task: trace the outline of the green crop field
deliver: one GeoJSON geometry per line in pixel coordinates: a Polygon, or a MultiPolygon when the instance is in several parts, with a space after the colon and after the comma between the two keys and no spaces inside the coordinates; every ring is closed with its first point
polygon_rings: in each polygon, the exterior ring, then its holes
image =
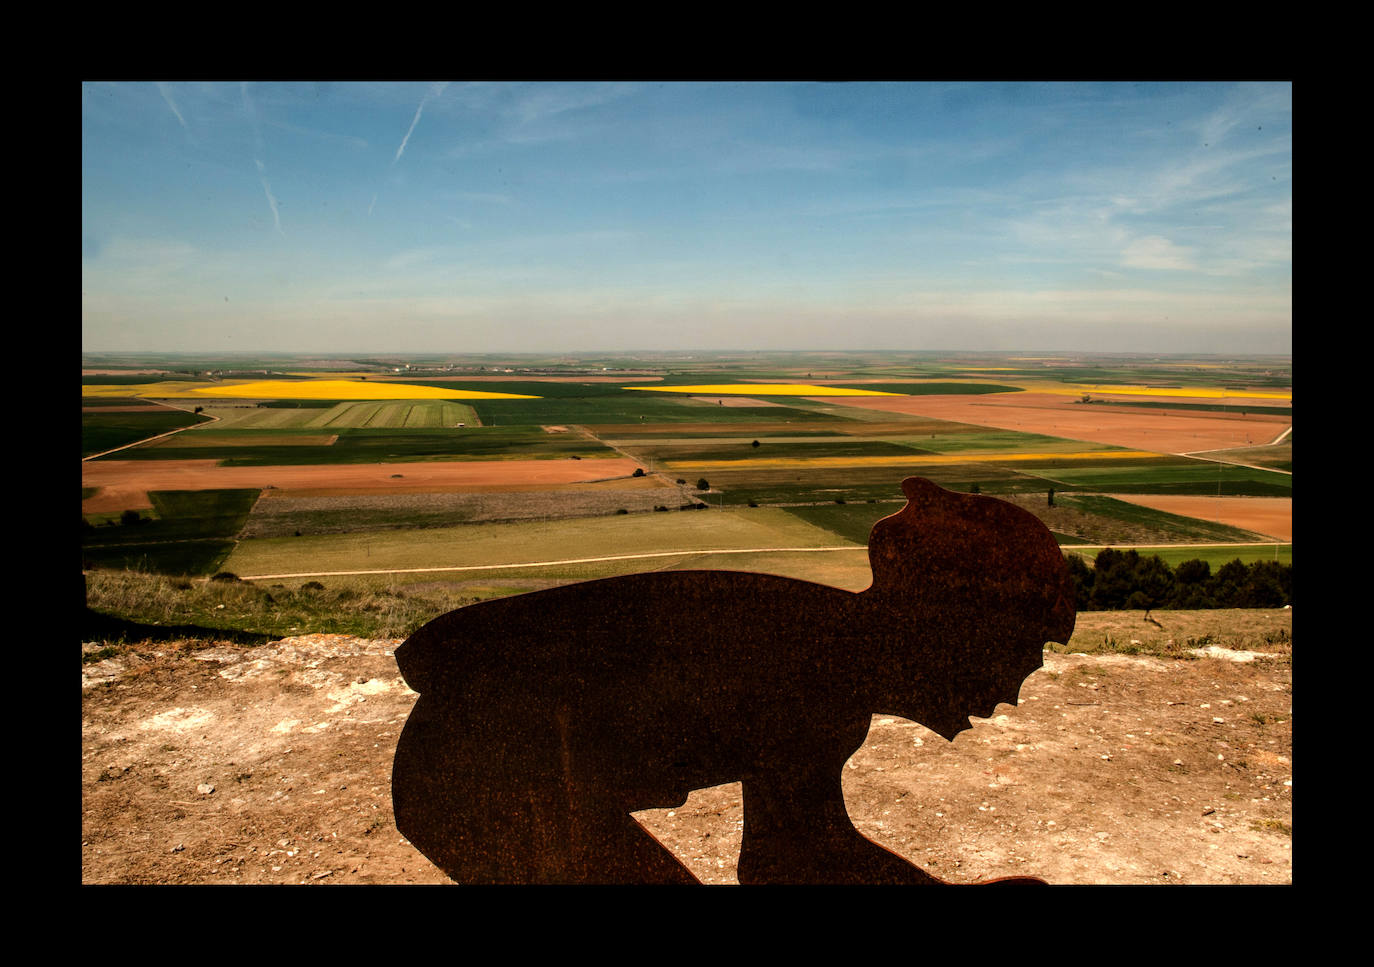
{"type": "Polygon", "coordinates": [[[1118,446],[1073,440],[1038,434],[989,429],[976,432],[931,433],[928,438],[913,438],[910,442],[932,452],[976,455],[983,452],[1003,453],[1072,452],[1095,451],[1111,452],[1126,449],[1118,446]]]}
{"type": "Polygon", "coordinates": [[[171,543],[128,544],[83,548],[83,569],[98,568],[131,571],[150,574],[194,576],[207,574],[216,571],[235,546],[233,541],[219,541],[187,540],[171,543]]]}
{"type": "Polygon", "coordinates": [[[757,462],[766,467],[768,461],[781,459],[798,460],[885,457],[909,457],[915,452],[924,452],[907,445],[880,440],[832,437],[824,439],[804,439],[788,438],[781,441],[769,438],[759,438],[759,446],[753,446],[752,440],[741,439],[727,443],[697,442],[672,445],[627,444],[622,448],[639,458],[665,462],[674,467],[691,467],[694,463],[708,461],[736,461],[742,463],[738,470],[749,469],[742,464],[757,462]]]}
{"type": "Polygon", "coordinates": [[[717,423],[818,423],[841,419],[834,415],[813,412],[796,405],[760,406],[723,406],[692,399],[645,392],[627,393],[618,395],[553,398],[534,400],[474,400],[469,404],[475,409],[484,425],[539,424],[600,426],[607,424],[651,423],[660,424],[712,422],[717,423]]]}
{"type": "Polygon", "coordinates": [[[254,431],[215,431],[166,444],[161,442],[120,452],[118,457],[131,460],[186,459],[218,459],[225,466],[329,465],[440,460],[564,459],[574,456],[586,459],[617,456],[616,451],[580,434],[550,434],[539,427],[514,426],[431,429],[391,429],[347,428],[330,435],[293,429],[267,435],[254,431]]]}
{"type": "Polygon", "coordinates": [[[1262,406],[1252,404],[1248,405],[1243,399],[1225,403],[1196,403],[1156,402],[1152,400],[1144,400],[1136,402],[1094,399],[1091,405],[1098,406],[1128,407],[1160,411],[1170,410],[1233,413],[1256,413],[1280,415],[1291,419],[1292,407],[1288,406],[1267,404],[1262,406]]]}
{"type": "Polygon", "coordinates": [[[1066,489],[1137,494],[1176,494],[1262,496],[1292,496],[1292,476],[1279,473],[1196,460],[1172,465],[1142,466],[1133,461],[1122,465],[1087,467],[1070,466],[1039,470],[1040,475],[1057,482],[1066,489]]]}
{"type": "MultiPolygon", "coordinates": [[[[437,356],[399,375],[395,359],[340,360],[336,370],[283,356],[230,363],[158,357],[141,367],[174,370],[178,381],[214,369],[226,380],[271,377],[308,369],[323,377],[366,370],[372,380],[535,397],[527,400],[203,400],[200,416],[129,398],[84,399],[83,457],[187,426],[185,432],[112,454],[114,461],[210,459],[228,466],[336,466],[410,461],[598,458],[625,455],[641,463],[657,486],[470,493],[270,494],[249,517],[258,491],[155,494],[141,524],[121,523],[119,509],[83,519],[83,555],[88,565],[204,575],[212,568],[247,574],[474,566],[484,570],[330,578],[328,584],[444,583],[474,597],[649,568],[718,567],[786,573],[859,589],[869,580],[863,546],[875,521],[902,508],[902,477],[919,475],[952,490],[999,496],[1033,512],[1063,544],[1142,546],[1250,541],[1255,535],[1226,525],[1173,515],[1112,499],[1110,494],[1292,495],[1292,443],[1217,452],[1214,460],[1167,455],[1119,457],[1127,447],[848,406],[839,400],[770,395],[764,382],[743,392],[770,405],[729,406],[681,395],[633,388],[735,385],[748,378],[919,395],[1016,393],[1044,382],[1194,387],[1291,388],[1291,361],[1179,361],[1041,354],[1032,361],[990,354],[775,353],[710,356],[511,359],[479,356],[463,362],[464,373],[501,374],[500,380],[436,378],[453,362],[437,356]],[[669,556],[509,569],[496,565],[657,553],[669,556]],[[753,552],[756,547],[811,547],[824,544],[854,546],[849,552],[753,552]],[[567,383],[529,377],[572,373],[567,383]],[[680,512],[695,499],[710,510],[680,512]],[[704,476],[711,490],[697,494],[694,484],[704,476]]],[[[1155,404],[1141,399],[1136,409],[1240,412],[1239,401],[1155,404]]],[[[1262,544],[1206,551],[1216,564],[1275,548],[1262,544]]],[[[86,384],[152,383],[158,377],[131,373],[126,377],[83,377],[86,384]]],[[[1262,411],[1291,415],[1291,405],[1262,411]]]]}
{"type": "Polygon", "coordinates": [[[83,519],[82,565],[138,569],[163,574],[201,574],[216,566],[234,547],[232,539],[242,527],[259,495],[258,490],[209,490],[205,491],[153,491],[148,496],[153,505],[153,515],[149,518],[141,517],[137,522],[121,523],[104,515],[83,519]]]}
{"type": "Polygon", "coordinates": [[[206,417],[178,410],[159,407],[142,407],[136,412],[114,411],[82,407],[82,457],[88,456],[131,444],[143,439],[204,422],[206,417]]]}
{"type": "MultiPolygon", "coordinates": [[[[1142,556],[1158,555],[1173,569],[1186,560],[1200,560],[1208,562],[1214,574],[1220,566],[1236,559],[1247,565],[1259,561],[1276,561],[1282,564],[1292,565],[1292,545],[1271,543],[1226,546],[1152,545],[1112,545],[1118,550],[1136,549],[1142,556]]],[[[1092,564],[1100,547],[1081,548],[1070,546],[1064,548],[1065,552],[1077,554],[1088,564],[1092,564]]]]}
{"type": "Polygon", "coordinates": [[[256,406],[244,404],[228,405],[211,402],[204,407],[205,415],[213,417],[218,421],[213,426],[215,430],[271,430],[312,429],[321,418],[321,413],[340,405],[329,401],[326,409],[318,407],[290,407],[256,406]]]}
{"type": "MultiPolygon", "coordinates": [[[[232,453],[244,448],[261,447],[300,446],[324,447],[332,444],[335,434],[296,429],[226,429],[217,423],[148,444],[140,449],[144,451],[167,450],[199,450],[203,452],[222,449],[232,453]]],[[[184,452],[167,456],[177,459],[185,458],[184,452]]],[[[137,458],[154,459],[147,452],[137,458]]]]}
{"type": "Polygon", "coordinates": [[[334,430],[349,428],[457,428],[461,423],[470,427],[476,424],[476,414],[470,406],[452,401],[433,401],[400,400],[396,401],[365,401],[340,403],[325,414],[318,415],[309,425],[334,430]]]}
{"type": "Polygon", "coordinates": [[[904,500],[890,500],[879,502],[875,500],[871,502],[838,504],[821,504],[788,508],[789,512],[811,524],[829,531],[846,540],[866,546],[874,524],[883,518],[899,512],[905,504],[904,500]]]}

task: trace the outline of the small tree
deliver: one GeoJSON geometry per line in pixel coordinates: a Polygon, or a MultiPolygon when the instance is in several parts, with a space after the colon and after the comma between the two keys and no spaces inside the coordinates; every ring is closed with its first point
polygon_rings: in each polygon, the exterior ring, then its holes
{"type": "Polygon", "coordinates": [[[697,480],[696,489],[700,491],[706,491],[710,489],[709,481],[704,477],[697,480]]]}
{"type": "Polygon", "coordinates": [[[1048,506],[1053,508],[1054,504],[1054,490],[1051,486],[1048,491],[1048,506]]]}
{"type": "Polygon", "coordinates": [[[760,441],[756,439],[752,442],[751,446],[755,448],[760,447],[760,441]]]}
{"type": "Polygon", "coordinates": [[[645,477],[645,472],[643,468],[636,468],[632,475],[632,476],[637,477],[645,477]]]}

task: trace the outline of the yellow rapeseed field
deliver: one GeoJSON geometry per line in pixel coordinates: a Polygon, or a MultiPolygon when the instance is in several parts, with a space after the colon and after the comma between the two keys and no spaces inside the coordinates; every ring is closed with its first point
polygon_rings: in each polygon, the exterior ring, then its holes
{"type": "Polygon", "coordinates": [[[752,469],[820,468],[833,467],[937,465],[975,462],[989,463],[1055,460],[1089,460],[1095,462],[1110,460],[1147,458],[1163,456],[1157,452],[1138,450],[1112,450],[1106,451],[1011,453],[979,453],[926,455],[914,453],[910,456],[746,458],[735,460],[683,461],[665,461],[662,466],[667,469],[722,470],[747,468],[752,469]]]}
{"type": "Polygon", "coordinates": [[[802,384],[780,384],[758,383],[754,384],[716,384],[681,386],[628,386],[623,389],[703,395],[795,396],[903,396],[903,394],[830,386],[817,386],[802,384]]]}
{"type": "Polygon", "coordinates": [[[82,396],[98,398],[107,397],[129,398],[142,397],[173,398],[191,398],[193,389],[206,384],[200,382],[186,381],[163,381],[163,382],[140,384],[91,384],[82,386],[82,396]]]}
{"type": "Polygon", "coordinates": [[[151,397],[160,398],[216,398],[370,400],[534,399],[539,397],[525,395],[477,391],[466,389],[451,389],[390,382],[376,382],[357,380],[320,379],[301,381],[276,380],[212,383],[167,381],[155,383],[128,385],[89,385],[82,388],[83,396],[151,397]]]}

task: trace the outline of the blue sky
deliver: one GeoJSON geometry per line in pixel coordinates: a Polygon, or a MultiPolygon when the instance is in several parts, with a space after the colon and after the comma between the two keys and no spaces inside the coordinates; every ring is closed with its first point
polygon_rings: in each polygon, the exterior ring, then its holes
{"type": "Polygon", "coordinates": [[[344,353],[839,349],[1292,353],[1292,85],[1288,83],[1050,84],[954,83],[87,83],[82,84],[82,347],[89,351],[268,351],[344,353]]]}

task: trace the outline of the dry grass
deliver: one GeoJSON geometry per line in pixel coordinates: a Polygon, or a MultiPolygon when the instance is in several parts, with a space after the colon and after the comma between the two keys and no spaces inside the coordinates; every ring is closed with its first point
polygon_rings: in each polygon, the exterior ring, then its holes
{"type": "MultiPolygon", "coordinates": [[[[87,573],[87,605],[93,612],[150,626],[202,629],[207,640],[215,639],[215,629],[276,636],[310,633],[342,633],[381,638],[405,637],[435,616],[477,600],[450,588],[418,594],[391,585],[360,589],[333,582],[299,581],[256,584],[237,581],[185,580],[135,572],[98,570],[87,573]]],[[[107,642],[91,642],[95,650],[82,649],[101,659],[107,642]]]]}
{"type": "Polygon", "coordinates": [[[1142,611],[1079,612],[1073,637],[1068,647],[1054,650],[1089,653],[1099,652],[1156,655],[1161,657],[1192,658],[1192,649],[1215,646],[1234,651],[1261,652],[1277,660],[1292,663],[1292,613],[1291,609],[1226,609],[1191,611],[1150,611],[1148,621],[1142,611]]]}

